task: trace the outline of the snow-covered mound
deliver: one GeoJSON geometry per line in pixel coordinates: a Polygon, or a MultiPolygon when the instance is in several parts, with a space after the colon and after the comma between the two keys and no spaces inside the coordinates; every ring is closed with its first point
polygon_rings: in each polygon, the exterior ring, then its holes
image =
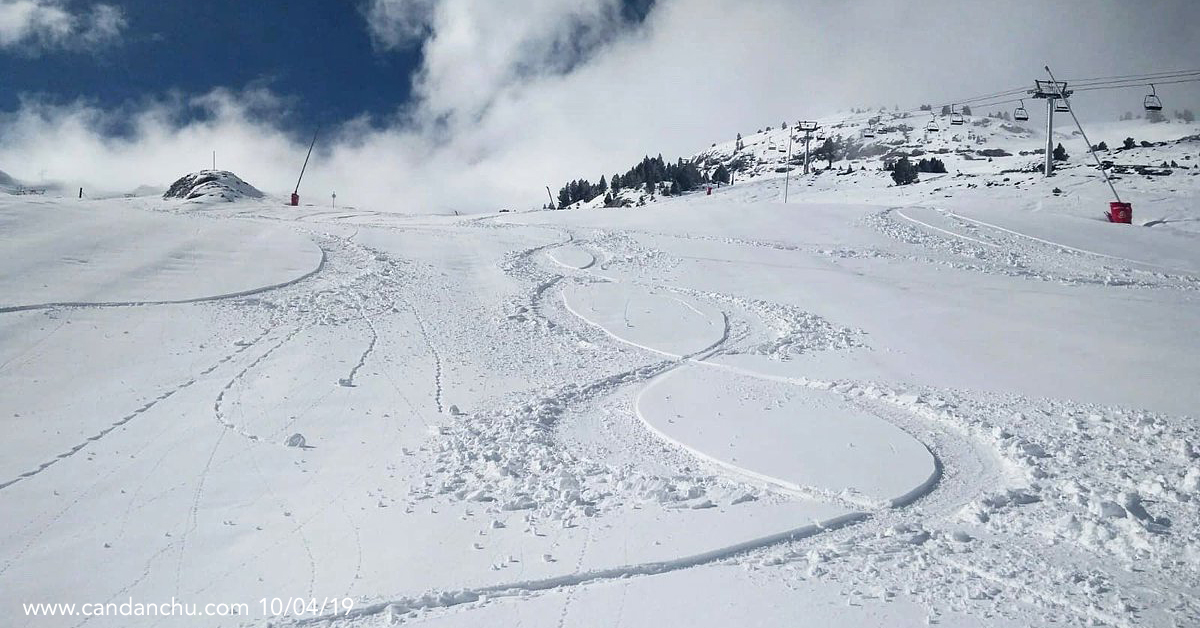
{"type": "Polygon", "coordinates": [[[9,175],[3,171],[0,171],[0,186],[10,187],[16,185],[16,181],[9,175]]]}
{"type": "Polygon", "coordinates": [[[174,182],[163,196],[164,199],[175,198],[198,201],[216,201],[231,202],[244,198],[262,198],[264,194],[231,172],[220,170],[204,170],[188,174],[174,182]]]}

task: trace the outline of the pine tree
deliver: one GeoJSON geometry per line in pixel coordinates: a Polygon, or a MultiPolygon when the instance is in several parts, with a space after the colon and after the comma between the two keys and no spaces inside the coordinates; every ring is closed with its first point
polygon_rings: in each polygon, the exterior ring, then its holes
{"type": "Polygon", "coordinates": [[[720,163],[712,175],[712,181],[722,184],[729,184],[729,172],[724,163],[720,163]]]}
{"type": "Polygon", "coordinates": [[[832,168],[833,162],[841,158],[836,144],[832,138],[827,138],[823,144],[814,151],[813,156],[818,159],[826,161],[829,168],[832,168]]]}
{"type": "Polygon", "coordinates": [[[604,177],[603,174],[597,186],[598,193],[604,193],[608,190],[608,186],[604,177]]]}
{"type": "Polygon", "coordinates": [[[902,157],[893,165],[891,176],[898,186],[908,185],[917,182],[919,179],[916,167],[909,161],[907,157],[902,157]]]}
{"type": "Polygon", "coordinates": [[[620,189],[622,185],[622,182],[619,174],[614,174],[611,181],[611,190],[616,191],[620,189]]]}

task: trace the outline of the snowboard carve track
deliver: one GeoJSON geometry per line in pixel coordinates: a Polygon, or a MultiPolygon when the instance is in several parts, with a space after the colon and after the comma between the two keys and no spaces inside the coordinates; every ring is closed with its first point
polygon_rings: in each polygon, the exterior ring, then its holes
{"type": "MultiPolygon", "coordinates": [[[[714,550],[671,560],[586,571],[543,579],[437,593],[382,602],[358,609],[344,616],[326,616],[293,620],[294,625],[302,625],[351,623],[382,615],[392,618],[417,610],[447,608],[474,602],[485,596],[492,598],[524,595],[530,592],[572,587],[610,580],[665,573],[728,559],[746,553],[797,540],[864,521],[872,517],[868,512],[854,511],[820,524],[808,525],[714,550]]],[[[720,367],[703,360],[719,350],[728,341],[730,330],[728,315],[722,311],[724,331],[721,338],[713,344],[693,353],[682,356],[639,345],[610,334],[615,340],[670,358],[670,360],[601,379],[573,390],[565,397],[556,399],[568,404],[610,393],[623,386],[656,381],[685,363],[720,367]]],[[[935,487],[940,477],[940,464],[936,474],[910,494],[893,500],[890,506],[899,507],[911,503],[935,487]]],[[[596,325],[570,308],[564,298],[564,304],[575,316],[607,333],[603,327],[596,325]]],[[[829,495],[819,494],[821,501],[830,501],[829,495]]],[[[803,497],[815,496],[806,492],[803,497]]]]}
{"type": "Polygon", "coordinates": [[[139,307],[165,305],[189,304],[223,300],[260,294],[294,285],[319,274],[325,267],[327,256],[325,249],[321,247],[321,257],[316,267],[303,275],[287,281],[235,292],[177,300],[147,300],[104,302],[56,302],[0,307],[0,314],[43,309],[74,308],[96,308],[139,307]]]}
{"type": "Polygon", "coordinates": [[[947,209],[946,214],[967,222],[1006,233],[1063,250],[1080,254],[1092,256],[1123,262],[1158,268],[1176,273],[1187,272],[1153,263],[1117,256],[1102,253],[1074,247],[1044,239],[1029,235],[990,223],[960,215],[947,209]]]}
{"type": "Polygon", "coordinates": [[[911,217],[905,214],[901,208],[894,208],[893,211],[899,216],[905,220],[923,226],[927,228],[953,237],[958,238],[978,244],[998,249],[1003,247],[999,245],[974,238],[934,226],[920,220],[911,217]]]}
{"type": "Polygon", "coordinates": [[[518,597],[529,593],[636,577],[658,575],[720,562],[773,546],[807,538],[820,533],[841,528],[862,521],[862,513],[849,513],[818,523],[814,523],[701,553],[669,560],[644,563],[581,572],[560,576],[429,594],[418,597],[397,598],[353,609],[344,615],[324,615],[307,618],[292,619],[290,626],[329,626],[366,619],[382,615],[395,616],[418,610],[448,608],[478,601],[483,595],[491,598],[518,597]]]}

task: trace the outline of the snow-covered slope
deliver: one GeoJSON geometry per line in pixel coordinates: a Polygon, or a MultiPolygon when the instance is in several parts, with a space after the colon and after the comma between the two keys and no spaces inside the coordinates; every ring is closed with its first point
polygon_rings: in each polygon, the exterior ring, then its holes
{"type": "Polygon", "coordinates": [[[200,202],[230,202],[242,199],[255,199],[264,197],[264,194],[231,172],[219,170],[204,170],[188,174],[175,181],[163,195],[164,199],[174,198],[200,202]]]}
{"type": "MultiPolygon", "coordinates": [[[[13,245],[0,256],[0,419],[6,451],[0,461],[0,615],[29,626],[480,626],[732,625],[913,626],[1190,626],[1200,624],[1200,431],[1194,412],[1200,405],[1200,237],[1195,168],[1141,175],[1132,167],[1167,154],[1184,166],[1197,162],[1194,139],[1112,153],[1138,224],[1114,225],[1100,219],[1109,192],[1095,171],[1074,158],[1050,181],[1019,170],[1037,136],[974,126],[1013,157],[966,156],[952,138],[930,139],[920,150],[946,150],[948,172],[895,188],[876,157],[856,159],[853,174],[793,176],[773,171],[769,143],[746,141],[761,159],[733,185],[631,208],[413,217],[355,209],[285,208],[243,199],[198,211],[149,198],[0,197],[0,229],[13,245]],[[237,615],[178,618],[28,614],[24,603],[164,603],[246,603],[237,615]]],[[[1104,142],[1154,136],[1118,126],[1104,142]]]]}

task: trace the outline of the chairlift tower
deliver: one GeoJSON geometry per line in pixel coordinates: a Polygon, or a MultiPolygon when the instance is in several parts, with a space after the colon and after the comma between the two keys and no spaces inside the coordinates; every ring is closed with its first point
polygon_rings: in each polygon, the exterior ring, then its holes
{"type": "MultiPolygon", "coordinates": [[[[797,123],[795,130],[804,132],[804,144],[805,148],[804,167],[804,174],[808,175],[810,171],[809,162],[809,158],[810,154],[809,150],[811,137],[812,133],[819,129],[818,123],[813,121],[802,121],[797,123]]],[[[785,188],[784,203],[787,203],[788,193],[790,182],[791,141],[792,137],[791,131],[789,131],[789,141],[788,154],[785,164],[785,188]]]]}
{"type": "Polygon", "coordinates": [[[1052,176],[1054,167],[1053,160],[1053,118],[1056,107],[1056,100],[1060,99],[1064,100],[1070,97],[1073,92],[1068,90],[1066,81],[1040,80],[1035,80],[1035,88],[1027,92],[1034,98],[1047,100],[1047,121],[1044,177],[1052,176]]]}

